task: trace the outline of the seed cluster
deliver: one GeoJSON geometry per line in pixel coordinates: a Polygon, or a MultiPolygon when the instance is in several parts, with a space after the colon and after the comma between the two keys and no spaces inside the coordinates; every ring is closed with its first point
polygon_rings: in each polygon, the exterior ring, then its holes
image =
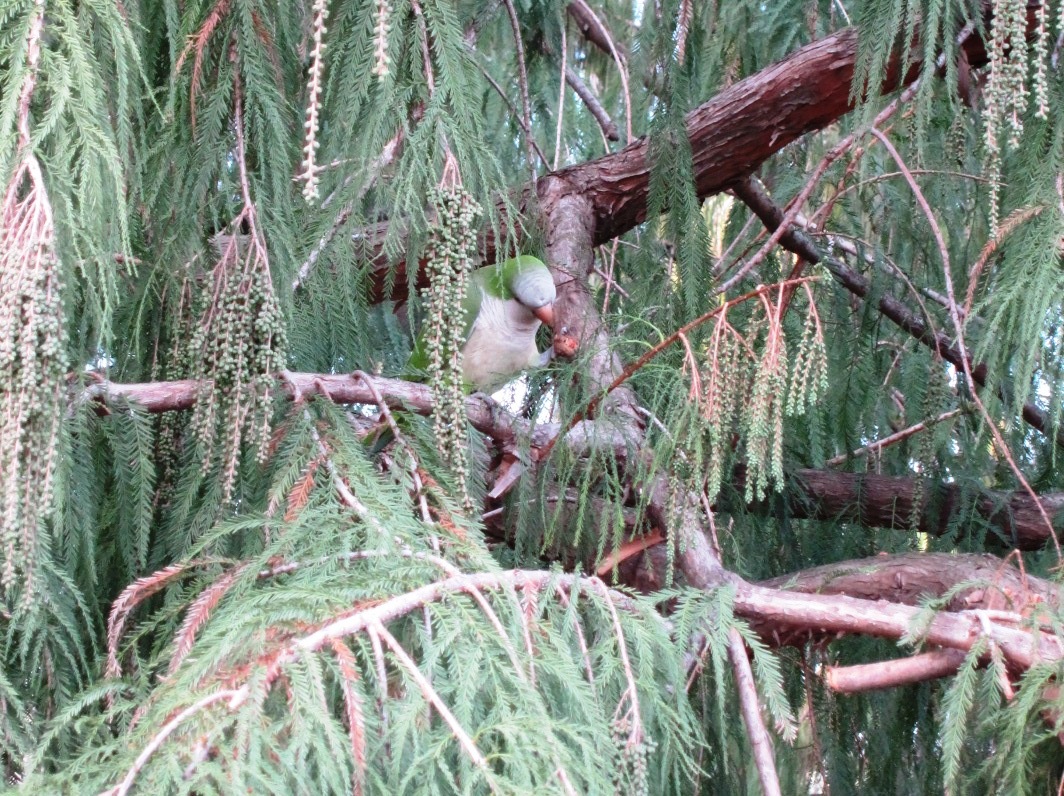
{"type": "Polygon", "coordinates": [[[743,429],[745,438],[747,473],[745,495],[747,501],[764,499],[770,480],[780,486],[783,482],[783,469],[782,458],[784,400],[787,378],[787,344],[781,324],[773,330],[770,325],[765,345],[754,375],[749,408],[743,418],[743,429]]]}
{"type": "MultiPolygon", "coordinates": [[[[1023,118],[1028,106],[1027,75],[1029,64],[1026,42],[1027,0],[994,0],[991,35],[988,50],[990,68],[985,93],[986,110],[984,134],[990,195],[991,215],[995,235],[999,212],[999,188],[1002,152],[999,138],[1002,126],[1007,128],[1009,149],[1017,148],[1024,128],[1023,118]]],[[[1045,2],[1039,6],[1030,59],[1033,70],[1033,84],[1037,117],[1045,119],[1048,109],[1046,69],[1047,53],[1046,39],[1048,35],[1045,2]]]]}
{"type": "MultiPolygon", "coordinates": [[[[168,345],[162,358],[153,362],[152,380],[176,380],[193,378],[198,360],[190,349],[189,340],[195,335],[198,321],[203,312],[206,299],[202,291],[196,290],[192,278],[186,275],[175,295],[169,294],[163,306],[163,314],[167,328],[168,345]]],[[[188,420],[186,412],[165,412],[158,415],[155,440],[157,483],[156,503],[164,507],[170,504],[175,494],[175,484],[188,420]]]]}
{"type": "Polygon", "coordinates": [[[303,193],[306,200],[313,203],[318,197],[318,174],[319,168],[316,164],[316,156],[320,143],[318,136],[324,63],[323,58],[325,47],[323,39],[326,32],[325,22],[328,16],[327,0],[315,0],[312,11],[312,40],[311,61],[307,89],[308,98],[304,124],[305,134],[303,169],[301,177],[305,182],[303,193]]]}
{"type": "Polygon", "coordinates": [[[198,363],[193,373],[201,385],[190,429],[201,448],[204,471],[220,464],[224,498],[230,500],[244,444],[250,443],[260,463],[266,455],[270,429],[272,395],[275,374],[285,366],[286,338],[283,317],[272,282],[263,244],[252,236],[246,243],[246,253],[239,242],[230,241],[214,271],[214,300],[207,309],[189,343],[190,354],[198,363]]]}
{"type": "Polygon", "coordinates": [[[732,451],[734,422],[745,405],[749,389],[748,383],[750,366],[741,335],[728,323],[726,312],[722,312],[718,318],[707,350],[707,363],[701,378],[703,388],[699,397],[699,405],[708,425],[710,448],[707,489],[710,500],[714,499],[719,492],[723,478],[725,465],[732,451]]]}
{"type": "Polygon", "coordinates": [[[30,155],[11,179],[0,206],[0,382],[5,386],[0,401],[0,473],[3,509],[0,515],[0,542],[3,558],[0,570],[0,591],[7,595],[14,586],[23,585],[23,593],[29,595],[37,547],[38,525],[50,512],[67,366],[64,315],[62,306],[60,265],[54,246],[54,223],[37,161],[30,155]]]}
{"type": "Polygon", "coordinates": [[[789,416],[799,416],[815,406],[820,396],[826,392],[828,386],[827,373],[828,364],[823,333],[818,314],[810,291],[809,296],[809,307],[799,345],[794,357],[785,413],[789,416]]]}
{"type": "Polygon", "coordinates": [[[706,488],[710,501],[718,495],[734,444],[734,429],[737,421],[745,443],[746,479],[746,500],[762,499],[771,482],[780,485],[783,479],[783,417],[802,415],[814,406],[827,389],[828,363],[822,328],[811,289],[806,284],[803,289],[808,300],[808,310],[798,348],[793,357],[789,356],[786,335],[776,306],[764,299],[762,310],[751,321],[752,328],[745,336],[728,322],[726,310],[719,314],[707,345],[705,364],[692,373],[692,397],[696,399],[708,430],[709,443],[706,488]],[[755,342],[763,335],[761,353],[754,362],[755,342]]]}
{"type": "Polygon", "coordinates": [[[374,36],[374,61],[373,74],[379,77],[383,77],[389,73],[390,58],[388,48],[388,37],[391,26],[390,19],[392,11],[390,0],[377,0],[376,17],[374,36]]]}
{"type": "Polygon", "coordinates": [[[462,353],[465,331],[464,304],[476,249],[476,223],[482,212],[480,206],[467,191],[459,186],[433,189],[429,197],[437,213],[436,221],[431,230],[428,251],[429,285],[427,291],[428,314],[425,335],[434,404],[433,425],[440,449],[456,475],[464,503],[471,508],[468,490],[469,463],[465,435],[465,422],[462,353]]]}
{"type": "Polygon", "coordinates": [[[613,776],[614,794],[633,794],[637,796],[645,796],[650,793],[648,758],[656,750],[656,742],[646,738],[640,728],[633,732],[630,720],[626,717],[618,717],[612,723],[612,735],[618,750],[620,764],[614,772],[613,776]]]}

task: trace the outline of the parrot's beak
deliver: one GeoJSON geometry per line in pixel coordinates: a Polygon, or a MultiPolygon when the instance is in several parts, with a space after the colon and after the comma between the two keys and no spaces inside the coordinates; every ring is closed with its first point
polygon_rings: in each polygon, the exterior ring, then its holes
{"type": "Polygon", "coordinates": [[[553,304],[546,304],[546,305],[532,310],[533,313],[541,322],[549,327],[553,327],[554,323],[554,319],[553,304]]]}

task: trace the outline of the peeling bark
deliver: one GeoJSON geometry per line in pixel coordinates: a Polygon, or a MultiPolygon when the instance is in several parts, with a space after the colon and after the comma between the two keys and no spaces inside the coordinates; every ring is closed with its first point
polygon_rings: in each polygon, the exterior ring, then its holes
{"type": "MultiPolygon", "coordinates": [[[[781,61],[730,86],[686,115],[686,126],[693,159],[693,173],[697,194],[702,198],[728,189],[734,181],[755,171],[766,159],[806,134],[826,128],[852,109],[850,95],[857,50],[857,31],[851,27],[805,46],[781,61]]],[[[592,243],[597,246],[625,233],[646,219],[649,182],[648,141],[644,136],[619,151],[548,175],[518,191],[516,203],[521,214],[532,210],[534,195],[543,219],[554,215],[555,204],[567,195],[579,195],[591,203],[594,220],[592,243]]],[[[372,300],[405,299],[407,288],[406,265],[389,261],[380,249],[388,227],[387,222],[367,227],[355,236],[357,245],[367,245],[367,254],[374,263],[369,285],[372,300]]],[[[892,60],[880,90],[884,94],[915,80],[919,72],[914,65],[902,76],[898,59],[892,60]]],[[[968,36],[961,47],[973,69],[986,63],[985,47],[978,37],[968,36]]],[[[485,263],[496,260],[496,241],[489,234],[481,243],[485,263]]],[[[416,281],[419,286],[427,283],[422,269],[416,281]]]]}

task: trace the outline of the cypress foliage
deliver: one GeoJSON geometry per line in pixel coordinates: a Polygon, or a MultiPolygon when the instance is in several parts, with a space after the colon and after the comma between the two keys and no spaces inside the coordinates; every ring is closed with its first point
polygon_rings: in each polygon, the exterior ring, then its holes
{"type": "Polygon", "coordinates": [[[471,0],[125,0],[0,0],[0,714],[0,756],[6,788],[25,793],[404,793],[723,794],[743,792],[826,793],[1053,793],[1064,777],[1060,580],[1058,441],[1064,397],[1061,242],[1064,231],[1064,3],[838,0],[786,3],[475,2],[471,0]],[[462,303],[472,268],[520,252],[547,260],[559,286],[554,361],[490,405],[461,392],[462,303]],[[914,653],[957,655],[934,679],[849,695],[833,677],[914,653]],[[959,565],[993,553],[993,575],[941,584],[915,564],[870,596],[846,578],[914,553],[959,565]],[[828,476],[890,475],[910,490],[885,508],[864,481],[840,510],[801,479],[813,469],[828,476]],[[420,326],[433,351],[429,388],[395,384],[420,326]],[[802,71],[820,48],[852,66],[838,95],[808,107],[838,74],[802,71]],[[755,200],[763,188],[802,236],[767,233],[755,200]],[[852,609],[805,622],[818,591],[852,609]],[[560,196],[592,203],[586,219],[552,217],[560,196]],[[968,642],[947,643],[941,619],[971,622],[968,642]],[[708,588],[697,582],[696,556],[723,566],[708,588]],[[565,249],[585,221],[595,248],[565,249]],[[876,619],[853,628],[855,593],[876,619]],[[1042,645],[1021,664],[1022,637],[1042,645]],[[726,121],[698,134],[699,114],[726,121]],[[1013,563],[1034,586],[1013,589],[1013,563]],[[372,450],[383,426],[396,442],[372,450]],[[1036,527],[1042,549],[1020,538],[1036,527]]]}

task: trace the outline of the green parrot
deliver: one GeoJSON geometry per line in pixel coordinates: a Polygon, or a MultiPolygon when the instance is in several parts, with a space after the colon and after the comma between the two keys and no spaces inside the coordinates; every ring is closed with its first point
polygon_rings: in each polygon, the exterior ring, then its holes
{"type": "MultiPolygon", "coordinates": [[[[464,319],[463,371],[467,388],[492,393],[527,368],[546,365],[550,357],[550,350],[541,354],[537,348],[535,338],[541,323],[554,327],[553,306],[557,294],[552,276],[545,264],[534,256],[520,255],[514,258],[476,270],[471,274],[466,297],[463,303],[464,319]]],[[[428,352],[421,334],[416,342],[407,364],[408,376],[423,378],[429,366],[428,352]]]]}

